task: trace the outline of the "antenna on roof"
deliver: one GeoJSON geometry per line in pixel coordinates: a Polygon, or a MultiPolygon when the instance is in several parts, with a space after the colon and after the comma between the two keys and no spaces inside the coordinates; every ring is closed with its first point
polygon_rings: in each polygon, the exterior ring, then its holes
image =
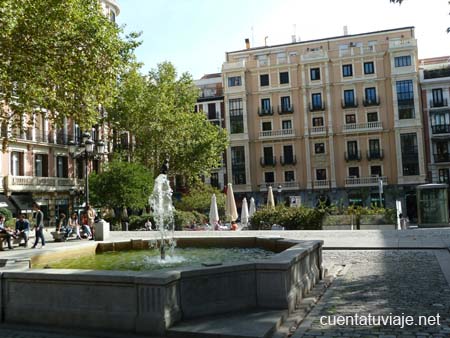
{"type": "Polygon", "coordinates": [[[297,42],[296,35],[296,24],[293,24],[293,35],[291,35],[291,38],[293,43],[297,42]]]}
{"type": "Polygon", "coordinates": [[[251,45],[254,46],[255,45],[254,40],[254,28],[252,25],[251,27],[252,40],[251,45]]]}
{"type": "Polygon", "coordinates": [[[265,36],[264,40],[265,44],[266,47],[267,45],[267,39],[270,37],[266,36],[265,36]]]}

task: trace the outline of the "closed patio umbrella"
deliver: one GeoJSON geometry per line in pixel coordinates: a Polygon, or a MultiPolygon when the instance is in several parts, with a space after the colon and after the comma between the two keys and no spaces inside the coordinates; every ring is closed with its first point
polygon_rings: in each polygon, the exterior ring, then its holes
{"type": "Polygon", "coordinates": [[[226,197],[226,211],[225,213],[227,221],[235,221],[238,217],[238,215],[233,192],[232,185],[231,183],[228,183],[226,197]]]}
{"type": "Polygon", "coordinates": [[[247,200],[245,197],[242,202],[241,219],[241,224],[243,227],[247,226],[249,219],[249,212],[248,207],[247,200]]]}
{"type": "Polygon", "coordinates": [[[267,205],[268,207],[273,208],[275,207],[275,203],[273,193],[272,186],[269,186],[268,188],[267,205]]]}
{"type": "Polygon", "coordinates": [[[253,197],[250,199],[249,214],[249,218],[251,218],[256,211],[255,201],[253,197]]]}
{"type": "Polygon", "coordinates": [[[219,219],[217,204],[216,196],[214,193],[211,198],[211,202],[209,216],[209,222],[213,230],[214,230],[217,223],[218,223],[219,219]]]}

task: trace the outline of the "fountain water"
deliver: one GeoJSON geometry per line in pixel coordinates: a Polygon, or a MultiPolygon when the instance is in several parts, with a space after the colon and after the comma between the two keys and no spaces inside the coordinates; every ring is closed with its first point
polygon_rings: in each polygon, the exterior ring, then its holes
{"type": "Polygon", "coordinates": [[[166,259],[166,247],[173,253],[176,243],[174,239],[174,208],[172,202],[172,190],[167,176],[168,168],[168,160],[165,161],[161,168],[160,175],[156,178],[153,192],[149,199],[149,203],[152,209],[153,209],[154,219],[156,227],[160,233],[160,243],[159,247],[161,260],[166,259]]]}

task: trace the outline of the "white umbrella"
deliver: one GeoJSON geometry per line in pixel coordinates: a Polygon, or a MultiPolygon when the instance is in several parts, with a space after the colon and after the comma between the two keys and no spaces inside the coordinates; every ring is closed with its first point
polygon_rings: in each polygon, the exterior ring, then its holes
{"type": "Polygon", "coordinates": [[[267,206],[272,208],[275,207],[274,197],[273,195],[272,186],[269,186],[268,188],[267,205],[267,206]]]}
{"type": "Polygon", "coordinates": [[[255,201],[253,197],[250,199],[249,214],[249,218],[251,218],[256,211],[255,201]]]}
{"type": "Polygon", "coordinates": [[[242,202],[241,218],[241,222],[242,226],[247,226],[249,219],[249,213],[248,206],[246,198],[244,198],[242,202]]]}
{"type": "Polygon", "coordinates": [[[231,182],[230,184],[229,182],[228,185],[226,197],[226,210],[225,214],[228,221],[235,221],[238,217],[238,215],[235,202],[234,195],[231,182]]]}
{"type": "Polygon", "coordinates": [[[209,222],[213,230],[215,229],[215,225],[218,223],[219,219],[218,210],[217,205],[216,196],[214,193],[211,198],[211,202],[209,216],[209,222]]]}

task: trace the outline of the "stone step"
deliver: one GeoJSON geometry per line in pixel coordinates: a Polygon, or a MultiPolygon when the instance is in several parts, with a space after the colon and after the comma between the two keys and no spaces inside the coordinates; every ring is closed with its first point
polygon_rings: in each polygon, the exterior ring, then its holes
{"type": "Polygon", "coordinates": [[[269,310],[255,309],[251,311],[205,317],[196,319],[181,321],[170,328],[167,332],[167,337],[184,338],[265,338],[270,337],[281,323],[286,315],[288,311],[278,310],[269,310]]]}

